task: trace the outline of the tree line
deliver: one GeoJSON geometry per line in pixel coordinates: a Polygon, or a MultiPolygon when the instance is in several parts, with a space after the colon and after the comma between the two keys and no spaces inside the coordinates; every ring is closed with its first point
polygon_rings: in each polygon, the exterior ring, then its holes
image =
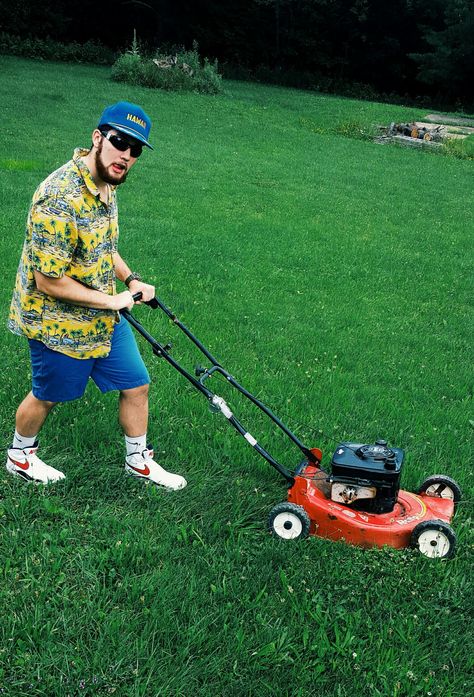
{"type": "Polygon", "coordinates": [[[272,81],[311,87],[342,84],[368,85],[378,92],[412,96],[427,95],[441,103],[471,107],[474,101],[474,0],[171,0],[81,0],[80,4],[59,0],[0,0],[0,32],[27,38],[38,37],[64,41],[85,41],[94,39],[113,49],[123,49],[132,43],[134,29],[143,45],[171,50],[178,46],[190,47],[197,40],[201,54],[218,59],[228,76],[254,76],[272,81]]]}

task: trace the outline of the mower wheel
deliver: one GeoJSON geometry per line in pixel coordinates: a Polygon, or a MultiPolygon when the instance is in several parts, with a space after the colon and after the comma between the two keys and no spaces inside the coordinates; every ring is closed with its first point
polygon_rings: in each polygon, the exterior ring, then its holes
{"type": "Polygon", "coordinates": [[[271,511],[269,515],[268,524],[269,529],[273,536],[288,540],[302,539],[308,536],[310,528],[310,519],[307,513],[303,507],[292,503],[284,502],[275,506],[271,511]]]}
{"type": "Polygon", "coordinates": [[[419,523],[414,529],[411,536],[411,545],[419,550],[424,555],[430,558],[441,558],[446,559],[454,556],[456,544],[456,536],[453,530],[448,524],[441,520],[430,520],[419,523]]]}
{"type": "Polygon", "coordinates": [[[416,493],[423,493],[430,496],[453,500],[455,506],[462,499],[462,492],[455,480],[445,475],[432,475],[423,481],[416,493]]]}

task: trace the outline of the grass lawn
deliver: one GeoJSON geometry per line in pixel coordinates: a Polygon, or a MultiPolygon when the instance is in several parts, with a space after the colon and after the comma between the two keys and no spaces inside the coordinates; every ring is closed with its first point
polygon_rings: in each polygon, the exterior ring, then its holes
{"type": "MultiPolygon", "coordinates": [[[[155,282],[158,294],[242,383],[275,410],[308,446],[323,448],[327,464],[339,438],[369,443],[380,437],[407,451],[402,487],[413,490],[427,475],[442,472],[458,480],[465,494],[453,523],[458,539],[458,555],[451,561],[430,560],[411,550],[364,550],[314,537],[298,544],[272,539],[265,530],[268,511],[287,496],[284,481],[218,416],[210,415],[204,399],[139,339],[153,380],[150,434],[163,465],[187,476],[189,488],[173,494],[145,487],[123,474],[123,440],[117,425],[116,395],[102,396],[92,384],[81,402],[65,404],[52,414],[41,435],[42,458],[67,473],[66,482],[44,490],[0,474],[0,696],[116,695],[120,697],[366,697],[463,697],[474,693],[472,653],[472,498],[472,274],[474,217],[472,162],[342,136],[351,126],[423,118],[425,111],[229,81],[224,96],[166,93],[113,84],[106,68],[52,64],[0,57],[3,146],[0,158],[0,260],[3,282],[1,317],[5,325],[30,199],[40,180],[71,157],[74,146],[87,146],[103,106],[121,98],[140,103],[152,117],[154,152],[145,152],[119,195],[122,255],[145,279],[155,282]]],[[[11,440],[16,406],[31,387],[27,342],[2,331],[1,431],[5,447],[11,440]]],[[[298,464],[301,454],[225,384],[213,384],[254,436],[290,469],[298,464]]],[[[136,314],[159,340],[174,342],[173,355],[191,368],[202,358],[161,314],[137,307],[136,314]]]]}

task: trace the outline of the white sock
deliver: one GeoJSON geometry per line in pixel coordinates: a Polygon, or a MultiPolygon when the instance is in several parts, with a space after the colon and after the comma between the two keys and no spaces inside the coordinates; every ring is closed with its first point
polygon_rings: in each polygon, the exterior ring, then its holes
{"type": "Polygon", "coordinates": [[[15,429],[15,432],[12,447],[15,448],[24,449],[33,447],[33,446],[37,439],[37,435],[31,437],[27,437],[20,435],[15,429]]]}
{"type": "Polygon", "coordinates": [[[145,433],[144,435],[136,437],[130,437],[125,435],[126,453],[127,456],[131,455],[137,452],[141,454],[146,447],[146,438],[147,434],[145,433]]]}

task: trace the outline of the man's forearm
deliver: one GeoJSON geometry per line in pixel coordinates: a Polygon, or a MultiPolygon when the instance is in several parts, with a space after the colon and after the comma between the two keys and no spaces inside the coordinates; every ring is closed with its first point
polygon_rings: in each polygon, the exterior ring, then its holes
{"type": "Polygon", "coordinates": [[[126,296],[121,303],[121,296],[127,295],[124,293],[114,296],[90,288],[67,276],[63,276],[60,278],[53,278],[46,276],[38,271],[34,271],[35,279],[37,287],[40,291],[63,302],[88,308],[110,310],[117,310],[128,305],[126,296]]]}
{"type": "Polygon", "coordinates": [[[116,277],[121,281],[124,282],[127,278],[132,272],[126,263],[117,251],[113,256],[116,277]]]}
{"type": "MultiPolygon", "coordinates": [[[[150,301],[155,295],[155,290],[154,286],[134,278],[128,285],[129,291],[133,294],[141,293],[141,297],[143,301],[150,301]]],[[[123,282],[132,274],[132,272],[129,267],[119,254],[116,252],[113,256],[116,277],[123,282]]]]}

